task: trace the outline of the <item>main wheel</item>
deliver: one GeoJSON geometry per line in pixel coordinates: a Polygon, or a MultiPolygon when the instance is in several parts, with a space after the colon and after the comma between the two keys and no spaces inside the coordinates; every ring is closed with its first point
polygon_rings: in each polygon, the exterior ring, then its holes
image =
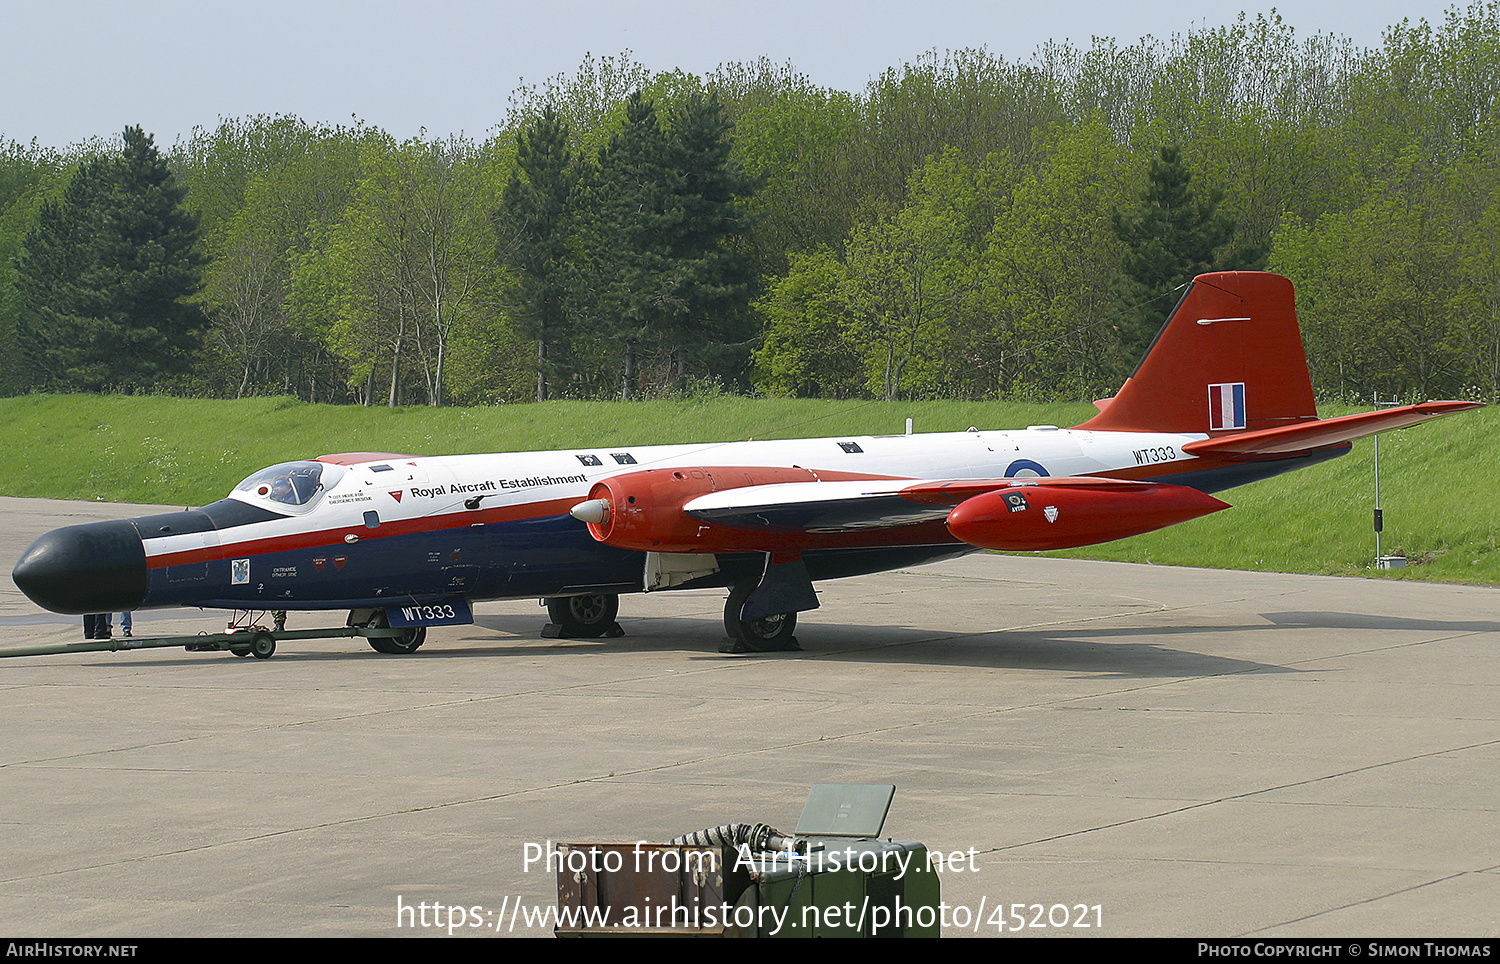
{"type": "Polygon", "coordinates": [[[614,626],[619,607],[619,597],[612,594],[593,594],[550,598],[546,600],[549,619],[560,628],[564,637],[590,639],[604,637],[614,626]]]}
{"type": "Polygon", "coordinates": [[[795,613],[777,614],[759,619],[746,620],[739,618],[745,603],[758,584],[746,582],[733,587],[726,602],[724,613],[724,626],[731,640],[743,646],[743,651],[758,652],[773,652],[797,648],[793,636],[797,618],[795,613]]]}
{"type": "MultiPolygon", "coordinates": [[[[400,630],[400,636],[370,636],[366,638],[371,648],[382,654],[401,655],[413,653],[425,643],[426,627],[407,627],[400,630]]],[[[366,621],[365,628],[381,629],[390,628],[386,614],[383,610],[377,612],[366,621]]]]}

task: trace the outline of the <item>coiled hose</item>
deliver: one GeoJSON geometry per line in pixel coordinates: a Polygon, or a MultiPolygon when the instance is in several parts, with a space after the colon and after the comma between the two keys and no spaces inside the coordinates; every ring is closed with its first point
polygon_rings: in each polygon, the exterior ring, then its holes
{"type": "Polygon", "coordinates": [[[669,845],[690,846],[723,846],[737,849],[744,845],[757,852],[784,852],[788,851],[805,852],[805,843],[761,823],[723,825],[694,832],[680,836],[669,841],[669,845]]]}

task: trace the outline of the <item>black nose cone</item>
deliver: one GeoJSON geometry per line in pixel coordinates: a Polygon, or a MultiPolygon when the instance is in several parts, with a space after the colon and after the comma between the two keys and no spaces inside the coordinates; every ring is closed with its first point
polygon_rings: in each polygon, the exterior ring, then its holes
{"type": "Polygon", "coordinates": [[[12,571],[13,581],[32,601],[53,612],[69,614],[103,613],[141,608],[147,591],[147,570],[143,543],[134,525],[127,519],[64,527],[41,536],[24,553],[12,571]]]}

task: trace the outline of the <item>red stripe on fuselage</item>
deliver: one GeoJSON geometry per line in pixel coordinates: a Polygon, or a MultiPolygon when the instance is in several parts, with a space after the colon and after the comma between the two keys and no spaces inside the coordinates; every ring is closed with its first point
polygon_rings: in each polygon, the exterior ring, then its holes
{"type": "MultiPolygon", "coordinates": [[[[582,498],[573,496],[549,501],[404,519],[385,520],[375,529],[368,528],[358,521],[339,527],[221,544],[153,555],[149,554],[151,540],[146,540],[148,569],[157,569],[186,564],[319,547],[335,548],[346,545],[345,535],[356,534],[361,541],[445,530],[484,524],[494,524],[564,514],[582,498]]],[[[228,529],[217,532],[221,536],[234,530],[228,529]]]]}

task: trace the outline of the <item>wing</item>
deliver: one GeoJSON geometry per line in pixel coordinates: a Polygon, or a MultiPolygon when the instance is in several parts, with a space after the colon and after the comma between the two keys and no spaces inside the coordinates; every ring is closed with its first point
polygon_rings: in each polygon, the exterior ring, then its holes
{"type": "Polygon", "coordinates": [[[729,470],[703,469],[700,491],[664,484],[670,477],[652,470],[614,477],[596,485],[592,499],[573,509],[599,541],[625,548],[662,552],[777,551],[881,545],[916,545],[955,540],[982,548],[1024,551],[1082,546],[1139,534],[1225,508],[1226,504],[1193,488],[1156,483],[1092,478],[919,480],[891,479],[817,480],[779,481],[785,470],[757,470],[765,482],[748,481],[731,488],[703,489],[716,477],[729,477],[729,470]]]}
{"type": "Polygon", "coordinates": [[[880,529],[896,529],[940,520],[954,538],[977,547],[1018,551],[1067,548],[1104,542],[1157,529],[1228,507],[1226,503],[1190,487],[1089,477],[898,482],[874,486],[854,482],[796,483],[731,490],[691,500],[683,507],[686,515],[722,528],[771,534],[859,532],[880,529]]]}

